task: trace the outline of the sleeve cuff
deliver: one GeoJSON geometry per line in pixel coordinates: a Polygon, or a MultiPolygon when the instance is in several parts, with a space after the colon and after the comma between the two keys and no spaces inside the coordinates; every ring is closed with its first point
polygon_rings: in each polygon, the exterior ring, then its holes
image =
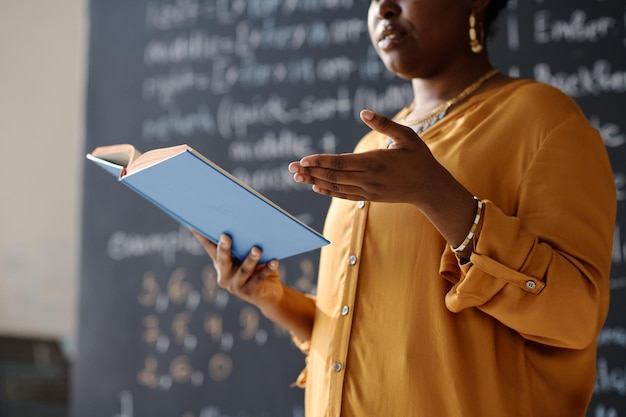
{"type": "Polygon", "coordinates": [[[544,257],[540,253],[533,256],[535,260],[531,265],[529,261],[531,252],[541,252],[542,248],[534,237],[520,228],[518,219],[505,215],[489,201],[485,201],[482,227],[469,261],[459,259],[447,246],[442,256],[440,267],[441,276],[454,284],[445,298],[446,307],[453,312],[458,312],[466,308],[479,306],[485,304],[498,294],[505,286],[512,285],[525,292],[537,295],[544,289],[545,283],[542,279],[548,267],[551,255],[547,253],[544,257]]]}

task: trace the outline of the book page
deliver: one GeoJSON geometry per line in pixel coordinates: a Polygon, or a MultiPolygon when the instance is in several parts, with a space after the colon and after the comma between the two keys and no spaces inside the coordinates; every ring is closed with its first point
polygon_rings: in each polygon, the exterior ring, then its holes
{"type": "Polygon", "coordinates": [[[131,174],[156,163],[164,160],[188,150],[193,150],[187,145],[184,144],[175,146],[150,150],[133,158],[126,167],[125,175],[131,174]]]}
{"type": "Polygon", "coordinates": [[[135,160],[142,155],[133,145],[127,144],[114,145],[97,147],[91,154],[93,156],[106,161],[113,163],[122,167],[128,167],[135,160]]]}

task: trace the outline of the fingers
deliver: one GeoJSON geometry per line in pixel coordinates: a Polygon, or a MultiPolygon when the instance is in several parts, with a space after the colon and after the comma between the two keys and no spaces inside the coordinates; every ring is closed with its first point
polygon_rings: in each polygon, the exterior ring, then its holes
{"type": "Polygon", "coordinates": [[[222,234],[218,243],[216,259],[214,265],[218,273],[218,284],[232,293],[238,293],[246,284],[254,272],[261,255],[261,250],[255,247],[251,249],[247,257],[241,262],[234,261],[232,257],[232,240],[227,234],[222,234]]]}
{"type": "MultiPolygon", "coordinates": [[[[314,184],[309,180],[313,178],[331,184],[339,184],[349,186],[360,187],[362,184],[362,179],[363,175],[374,174],[380,171],[383,167],[378,152],[382,152],[382,150],[375,150],[362,153],[338,154],[324,154],[310,155],[297,162],[292,162],[289,166],[289,171],[294,173],[294,180],[298,182],[314,184]]],[[[351,192],[355,190],[347,190],[351,192]]]]}
{"type": "Polygon", "coordinates": [[[351,153],[346,154],[316,154],[307,156],[296,162],[292,162],[289,166],[290,172],[297,172],[300,170],[309,170],[319,168],[335,171],[348,172],[362,172],[367,170],[367,166],[365,165],[362,157],[351,153]]]}
{"type": "MultiPolygon", "coordinates": [[[[298,182],[298,174],[311,174],[317,169],[325,169],[328,177],[324,179],[330,182],[336,182],[355,185],[347,181],[342,181],[337,178],[331,177],[337,173],[350,172],[359,173],[366,172],[370,172],[376,169],[376,164],[377,158],[368,158],[365,153],[360,154],[349,153],[345,154],[319,154],[309,155],[296,162],[292,162],[289,166],[289,171],[296,174],[294,178],[298,182]]],[[[415,139],[418,138],[417,134],[409,127],[399,124],[388,118],[368,110],[362,110],[360,114],[363,121],[372,129],[385,135],[393,140],[392,148],[405,148],[415,144],[415,139]]]]}
{"type": "MultiPolygon", "coordinates": [[[[212,242],[194,230],[191,230],[192,234],[198,239],[209,255],[212,260],[217,273],[217,277],[218,285],[232,293],[239,293],[258,269],[258,263],[261,257],[261,250],[255,247],[251,249],[247,257],[241,262],[235,261],[232,257],[232,239],[226,234],[221,235],[217,245],[212,242]]],[[[270,271],[273,272],[277,269],[277,262],[273,261],[268,264],[268,267],[271,263],[270,271]]]]}
{"type": "Polygon", "coordinates": [[[365,109],[360,112],[360,116],[363,122],[376,131],[385,135],[394,141],[388,148],[394,148],[403,147],[410,144],[414,140],[417,135],[412,129],[404,125],[399,124],[388,118],[378,114],[370,110],[365,109]]]}
{"type": "MultiPolygon", "coordinates": [[[[359,175],[368,171],[353,171],[349,170],[343,171],[323,167],[319,166],[313,167],[302,166],[299,162],[294,162],[289,165],[289,170],[294,173],[294,180],[297,182],[313,184],[310,179],[314,178],[324,182],[331,184],[355,185],[359,183],[354,179],[359,175]]],[[[319,155],[320,160],[324,160],[326,156],[332,157],[332,155],[319,155]]]]}
{"type": "Polygon", "coordinates": [[[202,235],[196,231],[190,228],[190,232],[195,236],[206,251],[214,263],[215,263],[217,251],[217,246],[212,242],[202,235]]]}
{"type": "Polygon", "coordinates": [[[257,293],[259,282],[273,275],[276,275],[278,270],[278,261],[273,260],[263,265],[258,265],[262,252],[259,248],[253,247],[246,258],[241,263],[235,262],[231,262],[232,267],[230,273],[231,274],[218,272],[218,285],[232,293],[244,299],[254,303],[262,293],[257,293]]]}
{"type": "Polygon", "coordinates": [[[389,172],[389,167],[397,164],[397,156],[391,155],[387,150],[379,149],[355,154],[333,155],[314,155],[320,163],[315,166],[303,167],[301,162],[290,163],[289,170],[294,173],[294,181],[312,185],[314,192],[324,195],[351,200],[370,200],[377,197],[383,190],[385,172],[389,172]],[[352,170],[339,170],[323,167],[329,165],[324,162],[336,157],[342,158],[345,162],[345,166],[352,167],[352,170]]]}
{"type": "Polygon", "coordinates": [[[266,279],[267,278],[271,275],[275,274],[278,270],[279,266],[279,262],[276,260],[271,260],[263,267],[259,269],[257,275],[260,280],[266,279]]]}
{"type": "Polygon", "coordinates": [[[317,176],[326,176],[323,172],[317,171],[308,171],[307,175],[299,174],[294,174],[294,180],[297,182],[312,185],[312,190],[319,194],[357,201],[366,199],[364,189],[357,185],[349,185],[348,183],[353,180],[356,184],[357,179],[351,180],[349,175],[339,175],[334,177],[334,181],[326,181],[317,176]],[[343,181],[339,181],[339,178],[343,178],[343,181]]]}
{"type": "Polygon", "coordinates": [[[230,237],[226,234],[222,234],[219,240],[217,245],[216,256],[214,261],[214,265],[218,271],[218,276],[220,271],[228,271],[232,269],[232,262],[233,262],[231,253],[232,249],[232,241],[230,237]]]}

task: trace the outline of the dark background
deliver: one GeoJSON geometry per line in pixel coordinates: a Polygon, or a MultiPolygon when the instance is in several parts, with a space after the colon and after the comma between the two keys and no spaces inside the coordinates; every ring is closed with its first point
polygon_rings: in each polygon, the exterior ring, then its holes
{"type": "MultiPolygon", "coordinates": [[[[390,116],[411,100],[411,86],[387,73],[369,44],[365,20],[368,3],[358,0],[134,0],[91,0],[86,153],[101,145],[131,143],[141,150],[187,143],[319,231],[329,200],[293,183],[286,164],[311,152],[349,152],[367,130],[358,119],[359,110],[366,107],[390,116]]],[[[85,165],[79,344],[79,355],[73,378],[73,415],[77,417],[272,417],[303,416],[301,389],[291,387],[305,361],[284,330],[263,319],[257,311],[217,288],[210,260],[186,230],[92,164],[85,165]]],[[[604,138],[612,161],[620,204],[613,260],[611,313],[599,340],[598,379],[589,417],[626,417],[626,215],[626,98],[626,8],[623,1],[510,1],[509,9],[502,14],[491,49],[494,62],[504,72],[553,84],[574,97],[604,138]]],[[[313,293],[319,253],[313,252],[281,262],[289,285],[313,293]]]]}

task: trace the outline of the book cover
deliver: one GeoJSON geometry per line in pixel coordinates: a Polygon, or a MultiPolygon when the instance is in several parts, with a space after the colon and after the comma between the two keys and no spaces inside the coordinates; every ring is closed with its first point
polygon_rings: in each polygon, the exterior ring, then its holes
{"type": "MultiPolygon", "coordinates": [[[[273,259],[282,259],[319,248],[329,243],[323,236],[188,146],[171,147],[174,152],[160,152],[165,156],[156,160],[148,159],[134,168],[132,156],[129,160],[106,157],[106,146],[97,149],[86,157],[118,178],[121,182],[158,207],[182,224],[197,231],[216,244],[222,232],[233,237],[233,256],[240,260],[246,257],[252,246],[259,246],[263,252],[260,264],[273,259]]],[[[141,155],[135,160],[141,163],[141,155]]]]}

